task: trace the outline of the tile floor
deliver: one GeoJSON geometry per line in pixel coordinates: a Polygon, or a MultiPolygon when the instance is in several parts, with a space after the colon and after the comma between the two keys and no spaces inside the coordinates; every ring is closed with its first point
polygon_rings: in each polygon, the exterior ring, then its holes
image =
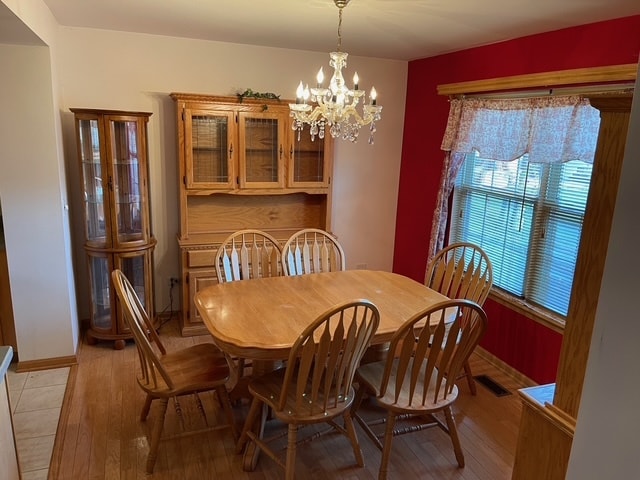
{"type": "Polygon", "coordinates": [[[10,402],[13,414],[15,435],[20,466],[22,476],[22,480],[46,480],[47,476],[62,404],[69,372],[69,367],[39,371],[19,373],[15,373],[15,364],[12,364],[7,373],[10,402]]]}

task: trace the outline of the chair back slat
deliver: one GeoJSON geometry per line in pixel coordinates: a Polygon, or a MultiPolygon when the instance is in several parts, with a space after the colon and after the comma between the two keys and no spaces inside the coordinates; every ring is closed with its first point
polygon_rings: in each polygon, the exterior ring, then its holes
{"type": "Polygon", "coordinates": [[[155,330],[132,285],[122,271],[117,269],[112,272],[112,280],[118,299],[122,304],[125,320],[133,336],[139,355],[141,369],[138,381],[143,389],[151,391],[163,388],[174,389],[174,383],[162,363],[161,356],[166,354],[166,349],[162,344],[155,330]]]}
{"type": "Polygon", "coordinates": [[[239,279],[251,279],[250,263],[253,267],[256,265],[251,262],[251,258],[246,243],[246,236],[243,235],[241,239],[240,256],[241,270],[239,279]]]}
{"type": "Polygon", "coordinates": [[[215,261],[218,283],[274,276],[279,276],[281,272],[281,247],[278,241],[268,233],[253,229],[244,229],[236,232],[227,237],[218,248],[215,261]]]}
{"type": "Polygon", "coordinates": [[[345,256],[343,248],[333,236],[324,230],[311,228],[294,233],[284,245],[282,262],[284,275],[298,275],[331,271],[346,270],[345,256]]]}
{"type": "Polygon", "coordinates": [[[482,306],[492,286],[493,280],[491,263],[487,255],[479,246],[469,243],[454,243],[444,248],[437,253],[430,263],[425,276],[425,284],[431,288],[451,298],[464,298],[475,302],[482,306]]]}
{"type": "Polygon", "coordinates": [[[355,371],[379,324],[379,313],[375,305],[366,300],[356,300],[336,306],[317,318],[298,338],[291,349],[278,404],[279,410],[283,409],[291,392],[295,393],[295,415],[318,415],[350,399],[349,396],[355,371]]]}
{"type": "Polygon", "coordinates": [[[241,279],[240,274],[240,266],[239,255],[236,247],[234,239],[231,243],[231,259],[232,275],[229,281],[235,281],[241,279]]]}
{"type": "Polygon", "coordinates": [[[317,248],[311,249],[308,240],[306,233],[302,238],[296,239],[296,243],[302,240],[301,255],[301,262],[303,266],[303,271],[308,272],[315,272],[319,271],[318,259],[316,253],[317,248]]]}
{"type": "Polygon", "coordinates": [[[222,261],[223,277],[226,278],[233,278],[232,275],[230,258],[225,250],[222,254],[222,261]]]}
{"type": "Polygon", "coordinates": [[[385,396],[390,385],[395,393],[394,402],[405,408],[427,406],[429,402],[435,403],[446,398],[453,390],[456,378],[484,333],[487,322],[486,314],[477,303],[467,300],[448,300],[428,308],[410,318],[394,335],[390,344],[390,352],[397,352],[387,358],[380,388],[380,395],[385,396]],[[425,326],[435,324],[435,328],[425,328],[425,326]]]}

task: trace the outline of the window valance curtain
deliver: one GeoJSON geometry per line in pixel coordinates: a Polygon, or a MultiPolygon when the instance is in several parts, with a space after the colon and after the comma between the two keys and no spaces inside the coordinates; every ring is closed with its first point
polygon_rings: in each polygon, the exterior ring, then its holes
{"type": "Polygon", "coordinates": [[[452,99],[447,126],[441,147],[445,154],[441,183],[432,225],[432,233],[429,248],[429,259],[443,246],[448,212],[447,201],[451,193],[458,172],[467,154],[477,152],[481,158],[499,161],[512,161],[526,154],[530,163],[551,163],[578,160],[593,162],[597,140],[597,131],[599,127],[599,111],[590,106],[588,100],[577,96],[557,96],[520,99],[452,99]]]}
{"type": "Polygon", "coordinates": [[[443,150],[458,153],[470,153],[477,151],[481,158],[499,161],[512,161],[527,153],[529,163],[547,163],[564,162],[574,160],[593,161],[596,144],[593,135],[588,135],[599,126],[599,112],[590,106],[588,100],[575,96],[568,97],[553,97],[497,100],[485,99],[451,99],[450,113],[442,145],[443,150]]]}

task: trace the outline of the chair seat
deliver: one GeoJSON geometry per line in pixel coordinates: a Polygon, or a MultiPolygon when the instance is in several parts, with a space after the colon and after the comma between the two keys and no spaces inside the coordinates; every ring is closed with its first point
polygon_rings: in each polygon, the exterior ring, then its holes
{"type": "MultiPolygon", "coordinates": [[[[202,343],[174,352],[169,352],[161,358],[163,363],[174,384],[174,389],[169,388],[165,382],[159,379],[159,383],[152,391],[155,396],[163,396],[170,397],[178,395],[184,392],[203,391],[213,389],[228,380],[231,374],[227,361],[224,355],[217,346],[211,343],[202,343]]],[[[141,381],[141,385],[147,392],[151,390],[141,381]]]]}
{"type": "MultiPolygon", "coordinates": [[[[277,405],[281,392],[285,374],[286,368],[282,368],[252,380],[249,384],[249,389],[250,393],[258,398],[274,410],[274,416],[285,423],[304,424],[316,423],[330,419],[342,414],[346,409],[350,408],[355,396],[355,391],[352,387],[347,398],[338,402],[336,407],[325,407],[324,403],[322,398],[312,404],[307,404],[301,411],[296,411],[296,393],[294,389],[289,390],[284,408],[278,412],[277,405]]],[[[336,399],[330,398],[327,403],[331,406],[336,399]]]]}
{"type": "MultiPolygon", "coordinates": [[[[398,364],[398,359],[394,359],[390,380],[384,396],[380,397],[380,380],[383,376],[386,361],[382,361],[363,365],[359,367],[356,373],[356,382],[376,397],[375,402],[386,408],[400,414],[407,413],[414,414],[427,413],[440,410],[454,402],[458,395],[458,388],[454,385],[452,391],[444,398],[444,388],[438,388],[436,374],[431,375],[426,390],[426,397],[431,400],[422,405],[421,398],[424,392],[422,384],[417,385],[414,397],[419,395],[420,399],[410,402],[411,398],[409,387],[409,378],[405,378],[396,402],[396,389],[394,372],[398,364]],[[440,398],[436,399],[436,392],[439,392],[440,398]]],[[[423,361],[420,371],[419,377],[424,378],[427,362],[423,361]]]]}

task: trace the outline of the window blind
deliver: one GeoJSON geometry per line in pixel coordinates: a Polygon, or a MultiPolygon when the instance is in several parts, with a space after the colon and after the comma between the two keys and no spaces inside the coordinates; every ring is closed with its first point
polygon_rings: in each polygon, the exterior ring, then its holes
{"type": "Polygon", "coordinates": [[[592,164],[581,161],[573,161],[562,163],[530,163],[527,154],[507,163],[481,158],[478,151],[467,155],[455,184],[450,237],[450,242],[465,241],[479,244],[491,258],[494,271],[494,285],[518,297],[534,303],[564,316],[567,314],[583,219],[591,176],[592,164]]]}

